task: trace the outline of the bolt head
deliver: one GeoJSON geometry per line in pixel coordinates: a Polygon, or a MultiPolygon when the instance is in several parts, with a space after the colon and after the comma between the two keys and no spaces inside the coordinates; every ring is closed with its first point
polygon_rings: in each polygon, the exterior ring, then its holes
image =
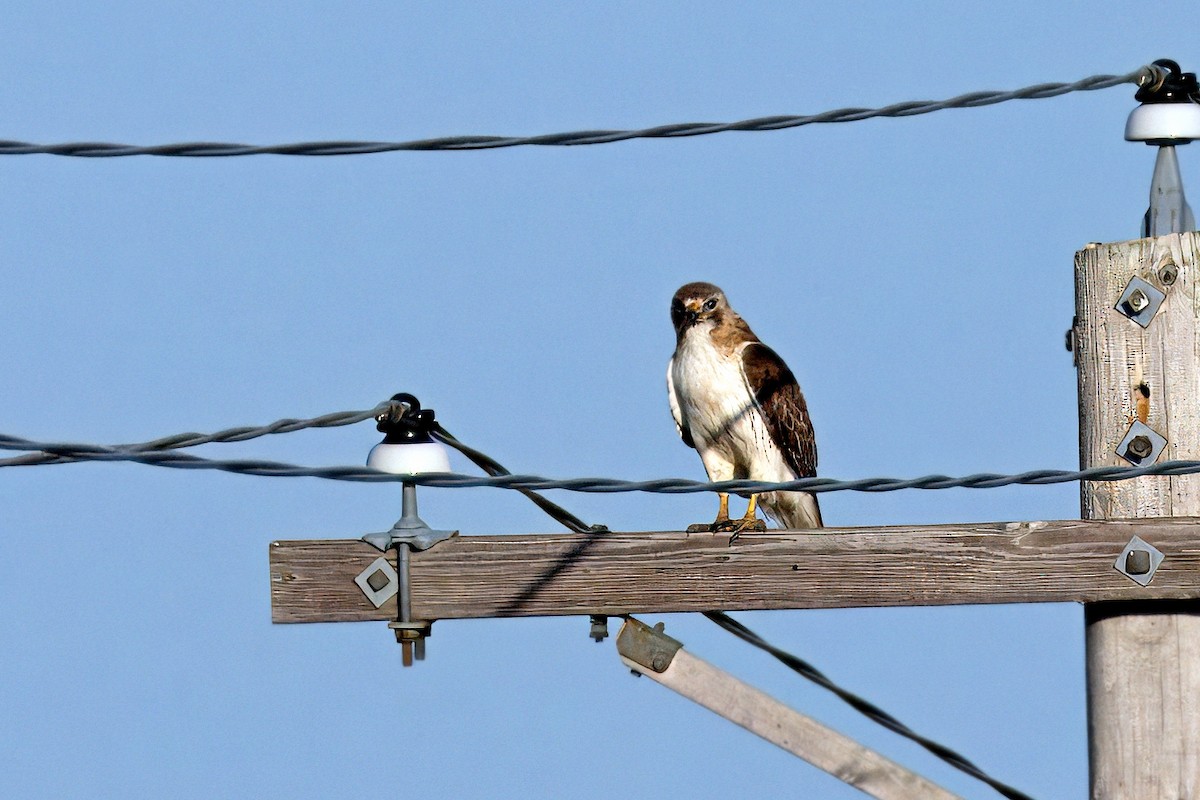
{"type": "Polygon", "coordinates": [[[652,660],[652,668],[657,672],[662,672],[666,670],[669,665],[668,659],[663,655],[656,655],[652,660]]]}
{"type": "Polygon", "coordinates": [[[1150,571],[1151,561],[1151,555],[1148,551],[1139,549],[1129,550],[1126,556],[1126,561],[1125,568],[1126,572],[1132,575],[1145,575],[1150,571]]]}
{"type": "Polygon", "coordinates": [[[1159,279],[1164,285],[1169,286],[1173,285],[1176,281],[1178,277],[1178,268],[1173,264],[1166,264],[1159,270],[1158,275],[1159,279]]]}
{"type": "Polygon", "coordinates": [[[1135,458],[1139,460],[1147,458],[1153,451],[1153,445],[1149,438],[1143,435],[1139,435],[1134,437],[1129,443],[1127,447],[1127,454],[1131,457],[1135,458]]]}
{"type": "Polygon", "coordinates": [[[1137,314],[1146,309],[1149,305],[1150,301],[1145,292],[1140,289],[1135,289],[1129,296],[1125,304],[1133,314],[1137,314]]]}

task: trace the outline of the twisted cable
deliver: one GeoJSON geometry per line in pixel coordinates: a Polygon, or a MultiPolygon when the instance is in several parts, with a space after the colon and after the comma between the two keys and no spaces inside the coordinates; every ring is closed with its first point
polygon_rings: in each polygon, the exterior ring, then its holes
{"type": "Polygon", "coordinates": [[[734,131],[755,132],[780,130],[814,124],[843,123],[883,117],[891,118],[916,116],[952,108],[977,108],[1020,99],[1043,99],[1081,91],[1094,91],[1124,84],[1151,85],[1163,81],[1167,71],[1153,63],[1122,75],[1099,74],[1068,83],[1043,83],[1009,91],[977,91],[938,101],[907,101],[876,108],[846,107],[809,115],[780,115],[723,123],[680,123],[633,130],[588,130],[520,137],[487,135],[454,136],[397,142],[375,141],[321,141],[271,145],[253,145],[237,143],[195,142],[144,146],[97,142],[80,142],[41,144],[12,140],[0,140],[0,155],[21,155],[42,154],[90,158],[150,155],[164,157],[224,157],[258,155],[321,156],[357,155],[401,151],[448,151],[494,149],[521,146],[569,146],[603,144],[634,139],[680,138],[734,131]]]}
{"type": "Polygon", "coordinates": [[[179,469],[203,469],[272,477],[309,477],[352,482],[390,482],[405,481],[436,488],[495,488],[522,491],[562,490],[598,494],[638,492],[670,494],[717,492],[745,494],[778,491],[802,491],[818,493],[849,491],[876,493],[912,489],[936,490],[954,488],[986,489],[1014,485],[1048,485],[1082,480],[1111,482],[1149,475],[1174,476],[1200,473],[1200,460],[1174,460],[1142,466],[1101,466],[1080,470],[1039,469],[1015,474],[979,473],[958,477],[935,474],[909,479],[881,477],[848,480],[814,477],[778,482],[743,479],[714,482],[677,478],[634,480],[589,477],[560,479],[527,474],[500,474],[477,476],[454,473],[434,473],[411,476],[394,475],[363,466],[310,467],[263,459],[208,459],[166,449],[203,443],[246,440],[270,433],[289,432],[307,427],[343,425],[373,417],[382,406],[367,412],[348,412],[305,420],[284,420],[261,427],[232,428],[215,434],[181,434],[138,445],[104,445],[34,441],[0,433],[0,449],[29,452],[23,455],[0,460],[0,467],[47,465],[91,461],[125,461],[179,469]]]}

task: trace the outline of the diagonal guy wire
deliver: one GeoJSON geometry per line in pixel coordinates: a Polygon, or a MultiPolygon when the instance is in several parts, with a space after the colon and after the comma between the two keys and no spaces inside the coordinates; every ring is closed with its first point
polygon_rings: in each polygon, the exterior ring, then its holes
{"type": "Polygon", "coordinates": [[[935,756],[959,770],[985,783],[1010,800],[1032,800],[1029,796],[1018,790],[993,778],[969,760],[957,752],[919,734],[874,704],[839,686],[810,664],[797,656],[773,645],[738,621],[723,612],[713,611],[703,613],[711,621],[746,642],[768,653],[803,677],[830,691],[853,708],[878,724],[918,744],[935,756]]]}
{"type": "Polygon", "coordinates": [[[470,135],[395,142],[361,141],[323,141],[261,146],[233,143],[198,142],[143,146],[95,142],[40,144],[0,139],[0,155],[45,154],[80,157],[113,157],[143,155],[181,157],[212,157],[272,154],[302,156],[356,155],[397,151],[476,150],[532,145],[543,146],[566,146],[600,144],[643,138],[678,138],[734,131],[772,131],[814,124],[851,122],[880,117],[909,117],[952,108],[976,108],[1019,99],[1037,99],[1054,97],[1077,91],[1092,91],[1130,83],[1142,85],[1159,80],[1167,72],[1157,65],[1148,65],[1122,75],[1095,75],[1068,83],[1044,83],[1009,91],[978,91],[939,101],[906,101],[878,108],[842,108],[809,115],[784,115],[758,118],[726,123],[681,123],[634,130],[590,130],[522,137],[470,135]]]}

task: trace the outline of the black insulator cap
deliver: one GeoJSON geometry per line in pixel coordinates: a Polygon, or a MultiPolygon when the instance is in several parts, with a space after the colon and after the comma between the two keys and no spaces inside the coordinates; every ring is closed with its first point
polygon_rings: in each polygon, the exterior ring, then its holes
{"type": "Polygon", "coordinates": [[[1195,73],[1183,73],[1178,63],[1169,59],[1160,59],[1153,62],[1153,65],[1168,70],[1169,74],[1157,89],[1151,84],[1140,87],[1135,95],[1137,101],[1148,104],[1161,103],[1169,103],[1200,102],[1200,87],[1195,73]]]}
{"type": "Polygon", "coordinates": [[[430,433],[436,426],[434,409],[422,409],[419,400],[413,395],[406,393],[399,393],[390,398],[394,404],[377,417],[377,430],[385,434],[384,444],[403,444],[426,443],[434,441],[430,433]]]}

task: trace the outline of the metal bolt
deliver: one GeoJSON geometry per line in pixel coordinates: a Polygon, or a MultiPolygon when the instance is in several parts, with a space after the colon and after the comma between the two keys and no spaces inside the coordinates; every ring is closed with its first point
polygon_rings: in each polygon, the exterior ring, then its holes
{"type": "Polygon", "coordinates": [[[1138,314],[1147,308],[1150,303],[1148,296],[1140,289],[1135,289],[1129,296],[1125,302],[1125,305],[1132,314],[1138,314]]]}
{"type": "Polygon", "coordinates": [[[1153,451],[1153,445],[1149,438],[1143,435],[1137,435],[1128,444],[1126,452],[1127,456],[1132,459],[1141,460],[1147,458],[1153,451]]]}
{"type": "Polygon", "coordinates": [[[1129,550],[1126,556],[1125,571],[1131,575],[1145,575],[1150,571],[1151,563],[1151,555],[1148,551],[1139,549],[1129,550]]]}
{"type": "Polygon", "coordinates": [[[412,623],[394,621],[389,623],[389,627],[394,631],[397,642],[401,644],[402,660],[403,667],[413,667],[414,655],[416,660],[424,660],[426,653],[426,637],[430,635],[431,630],[428,625],[422,629],[411,627],[412,623]]]}
{"type": "Polygon", "coordinates": [[[1164,560],[1164,554],[1153,545],[1134,535],[1122,550],[1113,565],[1115,569],[1131,580],[1143,587],[1148,586],[1160,565],[1164,560]]]}
{"type": "Polygon", "coordinates": [[[600,643],[609,636],[609,632],[607,622],[609,618],[605,615],[590,615],[590,636],[595,642],[600,643]]]}
{"type": "Polygon", "coordinates": [[[365,580],[371,589],[377,592],[385,588],[391,580],[381,569],[378,569],[365,580]]]}
{"type": "Polygon", "coordinates": [[[1178,269],[1173,263],[1167,263],[1159,270],[1158,275],[1159,279],[1164,285],[1169,286],[1173,285],[1176,281],[1178,277],[1178,269]]]}
{"type": "Polygon", "coordinates": [[[657,655],[653,657],[651,667],[657,672],[662,672],[666,670],[669,665],[669,661],[665,655],[657,655]]]}

